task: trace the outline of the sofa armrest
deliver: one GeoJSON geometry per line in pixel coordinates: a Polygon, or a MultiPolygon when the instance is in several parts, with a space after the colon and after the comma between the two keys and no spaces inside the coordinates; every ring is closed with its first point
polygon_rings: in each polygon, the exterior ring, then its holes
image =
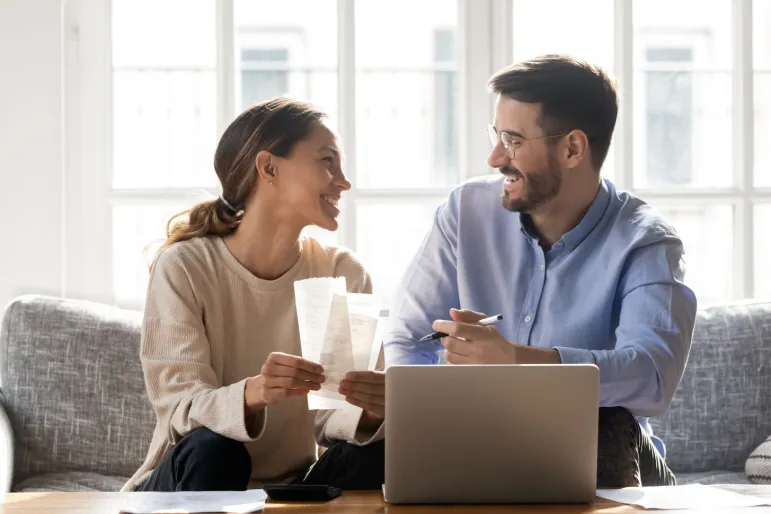
{"type": "Polygon", "coordinates": [[[10,421],[3,407],[2,398],[2,394],[0,391],[0,497],[4,494],[10,492],[12,484],[13,470],[14,448],[13,434],[10,421]]]}

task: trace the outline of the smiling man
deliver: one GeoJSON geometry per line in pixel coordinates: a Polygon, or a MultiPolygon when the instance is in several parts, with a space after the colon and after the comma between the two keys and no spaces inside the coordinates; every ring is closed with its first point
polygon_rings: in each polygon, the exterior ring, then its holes
{"type": "MultiPolygon", "coordinates": [[[[675,478],[665,463],[665,444],[653,436],[647,418],[665,412],[681,379],[689,352],[696,311],[696,297],[684,283],[683,245],[671,226],[644,202],[601,178],[600,170],[608,152],[617,117],[618,103],[614,84],[601,69],[567,56],[544,56],[503,69],[489,80],[490,90],[497,96],[494,120],[488,129],[493,147],[487,163],[501,172],[497,177],[472,180],[458,187],[436,211],[434,222],[405,276],[384,339],[387,364],[436,364],[442,350],[450,364],[553,363],[594,363],[600,371],[598,487],[674,484],[675,478]],[[481,317],[501,313],[505,318],[494,327],[475,325],[481,317]],[[450,335],[440,341],[416,342],[434,329],[450,335]]],[[[512,395],[529,394],[525,391],[511,391],[512,395]]],[[[570,430],[570,419],[565,419],[565,430],[570,430]]]]}

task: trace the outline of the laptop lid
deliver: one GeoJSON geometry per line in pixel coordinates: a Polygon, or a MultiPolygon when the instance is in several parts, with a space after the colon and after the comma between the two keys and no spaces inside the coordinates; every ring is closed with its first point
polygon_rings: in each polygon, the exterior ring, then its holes
{"type": "Polygon", "coordinates": [[[595,496],[596,484],[599,371],[595,365],[564,365],[392,366],[386,371],[386,417],[385,496],[389,503],[589,503],[595,496]]]}

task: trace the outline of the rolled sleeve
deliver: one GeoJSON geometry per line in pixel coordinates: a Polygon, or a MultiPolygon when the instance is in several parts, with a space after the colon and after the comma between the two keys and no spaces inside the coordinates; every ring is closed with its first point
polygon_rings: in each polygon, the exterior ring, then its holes
{"type": "Polygon", "coordinates": [[[682,281],[684,273],[680,242],[651,245],[638,250],[632,258],[621,283],[619,323],[615,332],[616,340],[615,348],[608,350],[591,350],[556,346],[563,363],[571,364],[592,363],[600,369],[600,406],[623,406],[638,416],[654,416],[663,413],[668,407],[682,377],[690,349],[697,305],[695,295],[682,281]]]}

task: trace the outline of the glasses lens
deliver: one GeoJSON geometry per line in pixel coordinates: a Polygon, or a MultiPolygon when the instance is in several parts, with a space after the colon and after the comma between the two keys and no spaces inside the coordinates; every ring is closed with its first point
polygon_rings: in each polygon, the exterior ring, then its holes
{"type": "Polygon", "coordinates": [[[490,125],[488,125],[488,134],[492,145],[494,148],[499,139],[499,138],[494,126],[490,125]]]}

